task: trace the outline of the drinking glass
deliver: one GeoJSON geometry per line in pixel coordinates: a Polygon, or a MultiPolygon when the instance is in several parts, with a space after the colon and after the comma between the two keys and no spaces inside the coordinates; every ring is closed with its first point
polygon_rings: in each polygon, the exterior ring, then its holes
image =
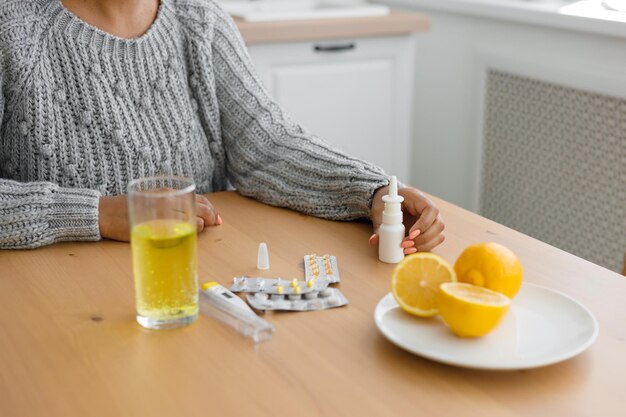
{"type": "Polygon", "coordinates": [[[189,324],[197,318],[198,310],[197,249],[195,202],[195,185],[191,179],[171,176],[138,179],[131,182],[128,187],[129,214],[137,315],[137,320],[143,327],[151,329],[163,329],[179,327],[189,324]]]}

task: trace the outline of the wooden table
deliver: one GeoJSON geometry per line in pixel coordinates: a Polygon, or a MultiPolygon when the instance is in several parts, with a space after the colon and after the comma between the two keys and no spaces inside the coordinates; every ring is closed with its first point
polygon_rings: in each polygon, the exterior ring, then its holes
{"type": "Polygon", "coordinates": [[[431,362],[403,351],[385,340],[373,323],[373,311],[378,301],[389,291],[391,266],[377,262],[376,251],[366,243],[371,232],[369,224],[330,222],[259,204],[231,192],[209,195],[222,214],[225,223],[199,236],[200,281],[215,279],[227,285],[235,274],[255,274],[257,244],[267,240],[271,256],[271,276],[302,277],[303,269],[302,255],[313,252],[337,255],[342,278],[341,289],[351,302],[348,307],[309,313],[268,313],[265,317],[277,327],[273,340],[256,346],[228,328],[204,316],[187,328],[168,331],[147,331],[135,323],[130,251],[128,244],[106,241],[94,243],[60,244],[32,251],[0,251],[0,415],[4,417],[69,416],[350,416],[625,416],[626,408],[626,278],[439,200],[447,225],[447,241],[436,251],[452,262],[466,245],[479,241],[497,241],[511,248],[519,255],[527,273],[524,279],[565,292],[589,307],[600,323],[600,337],[588,351],[567,362],[539,369],[510,372],[491,372],[462,369],[431,362]]]}

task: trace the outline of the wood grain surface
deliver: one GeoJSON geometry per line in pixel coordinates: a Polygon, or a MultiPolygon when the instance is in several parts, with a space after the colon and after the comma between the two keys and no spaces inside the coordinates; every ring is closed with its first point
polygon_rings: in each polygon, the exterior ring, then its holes
{"type": "Polygon", "coordinates": [[[427,16],[416,13],[399,11],[391,11],[390,15],[368,17],[298,20],[259,22],[248,22],[238,18],[234,19],[247,45],[268,43],[327,40],[349,38],[358,38],[382,36],[393,36],[404,35],[417,32],[427,32],[430,28],[430,20],[427,16]]]}
{"type": "Polygon", "coordinates": [[[626,278],[437,199],[447,224],[447,241],[435,251],[453,262],[465,246],[478,241],[498,241],[518,253],[525,268],[525,280],[562,291],[586,305],[600,322],[600,337],[588,351],[567,362],[534,370],[507,372],[474,371],[438,364],[403,351],[385,340],[374,325],[373,314],[377,302],[389,291],[391,266],[377,262],[376,250],[366,243],[371,231],[369,223],[325,221],[282,209],[266,206],[232,192],[208,195],[221,213],[225,223],[199,235],[200,281],[216,280],[227,286],[234,275],[255,274],[257,243],[267,241],[270,252],[271,268],[266,276],[303,277],[303,255],[313,252],[337,255],[342,280],[340,287],[351,303],[343,308],[307,313],[266,313],[265,318],[276,326],[277,333],[271,341],[256,345],[215,321],[202,316],[192,325],[178,330],[148,331],[134,321],[134,297],[129,244],[113,242],[66,243],[29,251],[0,251],[0,415],[4,417],[73,416],[425,416],[626,416],[626,278]]]}

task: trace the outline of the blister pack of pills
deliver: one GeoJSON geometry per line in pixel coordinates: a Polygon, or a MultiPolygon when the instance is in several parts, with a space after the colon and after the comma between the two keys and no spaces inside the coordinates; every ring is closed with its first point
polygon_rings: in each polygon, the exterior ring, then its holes
{"type": "Polygon", "coordinates": [[[330,283],[336,283],[340,282],[339,272],[336,257],[329,255],[318,256],[314,253],[309,255],[305,255],[304,258],[305,275],[307,283],[311,279],[317,279],[321,278],[326,280],[330,283]]]}
{"type": "Polygon", "coordinates": [[[327,277],[313,278],[306,281],[299,281],[295,278],[290,281],[279,278],[265,278],[243,277],[233,277],[233,283],[230,288],[230,291],[234,292],[257,293],[291,295],[294,294],[304,294],[316,291],[321,291],[327,288],[330,282],[327,277]]]}
{"type": "Polygon", "coordinates": [[[255,310],[275,310],[298,311],[307,311],[320,310],[342,306],[348,304],[348,299],[336,288],[328,287],[320,291],[313,291],[302,294],[270,294],[261,292],[253,294],[247,294],[247,301],[255,310]]]}

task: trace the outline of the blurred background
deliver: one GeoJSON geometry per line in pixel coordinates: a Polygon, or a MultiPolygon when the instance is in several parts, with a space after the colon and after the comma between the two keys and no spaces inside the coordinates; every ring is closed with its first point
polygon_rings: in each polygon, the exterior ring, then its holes
{"type": "Polygon", "coordinates": [[[370,3],[359,0],[221,0],[221,4],[234,16],[264,84],[295,120],[334,146],[378,164],[407,183],[453,203],[615,271],[623,272],[626,245],[626,20],[626,0],[390,0],[370,3]]]}

